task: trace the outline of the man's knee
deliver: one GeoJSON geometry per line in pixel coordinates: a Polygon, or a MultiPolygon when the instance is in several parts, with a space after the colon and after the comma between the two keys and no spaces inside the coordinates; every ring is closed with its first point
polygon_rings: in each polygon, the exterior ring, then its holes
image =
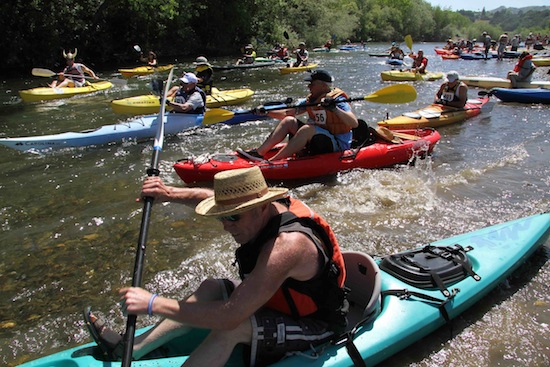
{"type": "Polygon", "coordinates": [[[249,318],[240,324],[236,328],[228,330],[212,330],[209,337],[215,340],[223,340],[234,343],[235,345],[240,343],[245,344],[250,344],[252,339],[252,326],[249,318]]]}
{"type": "Polygon", "coordinates": [[[197,289],[191,297],[200,300],[216,300],[223,299],[225,294],[231,291],[226,289],[230,287],[224,283],[224,280],[218,279],[209,278],[204,280],[197,289]]]}

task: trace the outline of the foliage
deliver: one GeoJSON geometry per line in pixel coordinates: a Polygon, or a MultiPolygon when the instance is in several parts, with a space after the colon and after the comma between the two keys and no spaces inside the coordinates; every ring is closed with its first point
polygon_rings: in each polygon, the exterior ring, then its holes
{"type": "Polygon", "coordinates": [[[294,48],[302,40],[311,48],[323,45],[329,38],[335,43],[367,41],[402,42],[405,35],[410,34],[415,41],[444,41],[448,38],[478,38],[484,30],[495,38],[505,30],[510,34],[520,33],[525,37],[529,32],[546,34],[550,33],[550,7],[532,7],[519,9],[502,7],[493,11],[474,12],[466,11],[453,12],[448,8],[433,7],[423,0],[181,0],[11,0],[0,3],[3,16],[0,25],[1,37],[0,44],[7,52],[0,62],[2,72],[7,74],[12,70],[28,72],[30,67],[46,67],[58,70],[64,65],[61,51],[78,48],[78,60],[94,68],[110,65],[125,66],[137,63],[138,56],[131,46],[139,44],[144,51],[153,50],[157,52],[160,62],[183,56],[195,57],[200,54],[211,56],[238,54],[245,43],[251,43],[261,49],[270,49],[274,43],[283,42],[294,48]]]}

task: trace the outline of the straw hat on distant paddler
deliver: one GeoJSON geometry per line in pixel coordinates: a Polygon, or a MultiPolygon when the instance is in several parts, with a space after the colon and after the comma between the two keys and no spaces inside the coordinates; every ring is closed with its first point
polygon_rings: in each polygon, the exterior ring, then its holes
{"type": "Polygon", "coordinates": [[[206,199],[199,203],[195,209],[196,213],[205,216],[224,216],[233,215],[245,212],[261,205],[274,201],[287,195],[289,189],[278,187],[268,188],[264,177],[259,167],[238,169],[219,172],[214,177],[214,196],[206,199]]]}

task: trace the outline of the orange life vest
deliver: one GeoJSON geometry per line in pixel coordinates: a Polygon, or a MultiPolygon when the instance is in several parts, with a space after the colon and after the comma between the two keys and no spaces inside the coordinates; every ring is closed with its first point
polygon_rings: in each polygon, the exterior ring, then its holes
{"type": "MultiPolygon", "coordinates": [[[[309,118],[314,121],[315,125],[319,126],[327,130],[332,134],[341,134],[349,132],[353,129],[350,126],[344,123],[335,113],[320,106],[309,106],[306,108],[309,118]]],[[[348,97],[345,92],[338,88],[335,88],[327,94],[321,96],[316,100],[312,100],[310,94],[307,98],[306,103],[314,103],[319,102],[322,98],[329,97],[336,99],[338,97],[342,96],[347,99],[348,97]]]]}
{"type": "Polygon", "coordinates": [[[346,275],[344,261],[336,237],[327,222],[303,203],[297,199],[285,198],[285,203],[289,207],[289,211],[278,215],[271,219],[257,239],[249,243],[243,245],[237,249],[236,256],[240,274],[243,279],[253,270],[263,245],[268,241],[282,232],[302,232],[312,239],[324,260],[324,266],[317,276],[307,281],[298,281],[289,277],[264,306],[298,318],[306,316],[316,317],[333,324],[340,324],[345,323],[345,297],[344,284],[346,275]]]}

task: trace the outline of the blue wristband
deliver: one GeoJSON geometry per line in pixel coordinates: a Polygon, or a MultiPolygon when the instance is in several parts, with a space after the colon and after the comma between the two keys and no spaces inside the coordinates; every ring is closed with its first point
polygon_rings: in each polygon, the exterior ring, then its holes
{"type": "Polygon", "coordinates": [[[154,295],[153,293],[148,303],[148,307],[147,311],[149,316],[153,316],[152,309],[154,299],[159,295],[155,293],[154,295]]]}

